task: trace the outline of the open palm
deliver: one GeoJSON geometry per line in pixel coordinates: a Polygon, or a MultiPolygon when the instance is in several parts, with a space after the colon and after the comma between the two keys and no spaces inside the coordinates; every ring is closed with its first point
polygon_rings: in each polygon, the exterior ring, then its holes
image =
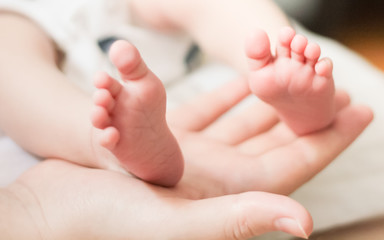
{"type": "Polygon", "coordinates": [[[178,187],[193,183],[189,189],[198,188],[200,193],[204,196],[217,196],[225,194],[232,194],[250,191],[264,191],[287,195],[309,180],[336,158],[348,145],[356,139],[372,119],[372,112],[364,106],[349,106],[349,96],[344,92],[340,91],[336,92],[336,104],[339,111],[333,124],[328,129],[304,136],[297,136],[284,124],[280,122],[273,108],[255,98],[255,103],[240,111],[222,117],[227,111],[231,110],[249,94],[249,88],[246,81],[239,80],[229,83],[211,93],[201,97],[191,104],[184,105],[170,114],[168,120],[180,144],[186,159],[186,168],[184,177],[178,187]]]}

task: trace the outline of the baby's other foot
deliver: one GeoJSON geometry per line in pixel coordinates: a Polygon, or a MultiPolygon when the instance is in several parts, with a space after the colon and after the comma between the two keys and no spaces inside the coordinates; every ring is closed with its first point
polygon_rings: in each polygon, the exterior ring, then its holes
{"type": "Polygon", "coordinates": [[[278,41],[276,52],[276,56],[272,55],[270,48],[270,42],[267,35],[264,31],[257,31],[247,40],[246,47],[246,53],[249,60],[250,70],[249,80],[251,91],[261,99],[274,107],[277,111],[281,119],[298,135],[303,135],[327,127],[333,120],[335,113],[335,91],[332,73],[332,63],[330,59],[324,59],[319,61],[320,53],[320,48],[317,44],[309,43],[305,37],[296,34],[292,28],[286,27],[281,30],[278,41]]]}
{"type": "Polygon", "coordinates": [[[92,122],[94,127],[102,130],[98,137],[99,144],[109,150],[119,161],[123,168],[138,177],[151,183],[166,186],[174,186],[180,179],[183,173],[183,159],[181,151],[175,138],[169,129],[165,118],[166,110],[166,94],[162,83],[147,67],[136,48],[127,42],[123,41],[117,41],[112,46],[110,52],[111,61],[116,67],[121,77],[122,83],[105,73],[100,73],[95,79],[94,83],[97,89],[94,95],[94,110],[91,116],[92,122]]]}

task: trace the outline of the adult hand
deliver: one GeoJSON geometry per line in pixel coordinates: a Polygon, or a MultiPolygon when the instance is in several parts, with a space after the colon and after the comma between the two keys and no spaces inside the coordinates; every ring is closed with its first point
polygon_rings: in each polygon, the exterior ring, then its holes
{"type": "Polygon", "coordinates": [[[300,237],[306,237],[311,231],[312,223],[309,213],[300,205],[287,197],[268,193],[253,192],[194,200],[188,199],[180,196],[180,188],[169,189],[149,184],[127,175],[111,171],[87,168],[60,160],[47,160],[28,171],[15,182],[7,188],[8,195],[17,197],[10,198],[13,203],[18,203],[19,209],[23,206],[26,210],[20,215],[13,215],[18,211],[3,212],[2,217],[9,223],[8,230],[15,239],[160,239],[246,239],[270,231],[285,231],[300,237]]]}
{"type": "Polygon", "coordinates": [[[223,116],[228,110],[233,110],[236,105],[249,95],[249,88],[247,82],[243,80],[238,80],[227,84],[221,88],[198,99],[192,103],[181,107],[169,115],[168,121],[181,146],[186,160],[186,164],[184,177],[179,186],[193,182],[193,186],[187,189],[195,189],[196,195],[190,193],[189,197],[196,198],[218,196],[225,194],[233,194],[248,191],[264,191],[287,195],[309,180],[325,167],[356,139],[372,120],[373,115],[370,109],[364,106],[350,105],[349,95],[342,91],[336,91],[336,105],[338,110],[334,123],[326,129],[306,136],[297,136],[285,125],[280,122],[273,108],[259,101],[240,111],[223,116]]]}
{"type": "MultiPolygon", "coordinates": [[[[11,196],[15,196],[31,218],[41,238],[54,239],[86,239],[90,238],[109,239],[246,239],[266,232],[280,230],[302,237],[308,236],[312,229],[312,221],[310,215],[301,205],[285,196],[262,192],[288,193],[299,186],[320,170],[356,138],[373,117],[368,109],[361,107],[346,106],[339,113],[335,122],[330,128],[318,133],[302,137],[295,137],[289,130],[279,123],[273,111],[264,105],[259,105],[260,109],[254,108],[250,112],[233,114],[219,121],[218,117],[231,108],[249,93],[244,82],[238,81],[228,85],[169,116],[170,121],[186,157],[186,170],[185,175],[177,187],[169,189],[151,185],[127,175],[99,169],[90,169],[59,160],[46,160],[27,172],[6,190],[11,196]]],[[[33,233],[27,238],[32,239],[33,233]]]]}

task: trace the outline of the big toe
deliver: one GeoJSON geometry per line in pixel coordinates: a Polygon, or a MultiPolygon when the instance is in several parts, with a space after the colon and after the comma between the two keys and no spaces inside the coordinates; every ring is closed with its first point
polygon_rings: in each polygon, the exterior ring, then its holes
{"type": "Polygon", "coordinates": [[[111,60],[118,70],[123,80],[136,80],[141,78],[146,75],[149,71],[140,54],[137,48],[128,42],[123,40],[117,40],[111,47],[109,54],[111,60]]]}
{"type": "Polygon", "coordinates": [[[257,70],[265,66],[270,60],[272,56],[270,48],[270,41],[266,33],[267,32],[265,32],[261,30],[257,30],[252,33],[248,38],[246,42],[246,46],[245,49],[247,57],[248,57],[251,70],[257,70]]]}

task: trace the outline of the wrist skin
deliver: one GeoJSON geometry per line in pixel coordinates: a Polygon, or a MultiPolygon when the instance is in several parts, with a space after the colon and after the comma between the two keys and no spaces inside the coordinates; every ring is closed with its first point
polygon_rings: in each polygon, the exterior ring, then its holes
{"type": "Polygon", "coordinates": [[[8,187],[0,189],[0,239],[13,239],[20,240],[27,239],[33,240],[46,239],[47,235],[43,233],[41,228],[46,228],[44,223],[38,221],[42,220],[41,210],[36,201],[29,201],[34,197],[27,193],[27,190],[17,184],[13,184],[8,187]]]}

